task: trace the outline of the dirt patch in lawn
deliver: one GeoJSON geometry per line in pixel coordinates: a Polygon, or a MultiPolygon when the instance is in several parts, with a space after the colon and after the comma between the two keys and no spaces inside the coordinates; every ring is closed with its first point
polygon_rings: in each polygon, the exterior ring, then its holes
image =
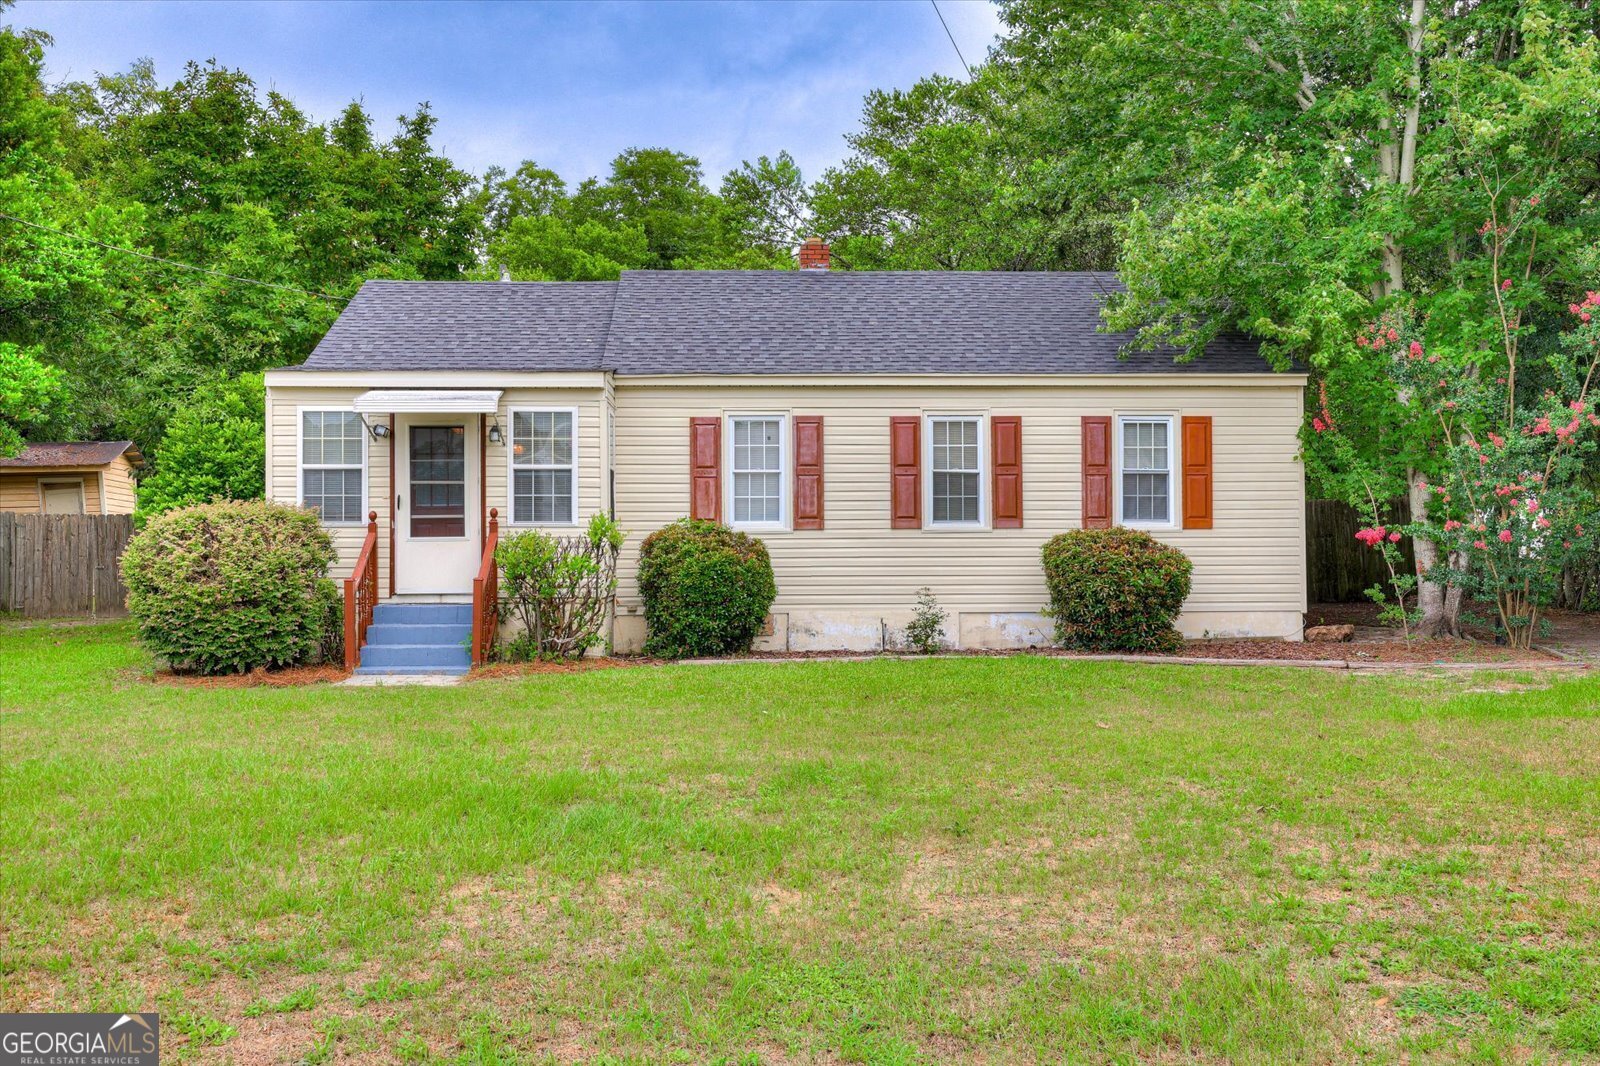
{"type": "Polygon", "coordinates": [[[1561,661],[1558,657],[1539,650],[1524,651],[1463,639],[1434,639],[1405,641],[1401,639],[1356,640],[1348,642],[1299,642],[1247,639],[1188,641],[1177,655],[1190,658],[1304,660],[1338,660],[1353,662],[1430,664],[1437,663],[1474,663],[1545,664],[1561,661]]]}
{"type": "Polygon", "coordinates": [[[289,687],[340,682],[351,676],[347,670],[331,665],[291,667],[273,670],[258,669],[242,674],[208,676],[176,673],[170,670],[157,671],[153,677],[155,684],[207,688],[289,687]]]}

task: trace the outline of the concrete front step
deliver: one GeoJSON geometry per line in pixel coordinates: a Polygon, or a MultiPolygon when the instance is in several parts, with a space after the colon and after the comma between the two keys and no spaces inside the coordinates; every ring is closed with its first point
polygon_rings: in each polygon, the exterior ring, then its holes
{"type": "Polygon", "coordinates": [[[367,631],[367,641],[369,645],[397,644],[406,645],[462,645],[470,640],[471,624],[414,624],[374,623],[367,631]]]}
{"type": "Polygon", "coordinates": [[[472,620],[472,605],[467,604],[397,603],[392,601],[379,603],[374,609],[374,624],[429,625],[460,624],[470,624],[472,620]]]}
{"type": "Polygon", "coordinates": [[[376,604],[356,673],[363,675],[388,674],[396,675],[463,674],[469,671],[472,611],[471,604],[391,602],[376,604]]]}
{"type": "Polygon", "coordinates": [[[356,676],[453,676],[464,675],[469,672],[469,666],[420,666],[374,667],[362,666],[353,671],[356,676]]]}
{"type": "Polygon", "coordinates": [[[361,656],[361,666],[376,668],[459,666],[466,669],[470,664],[470,652],[468,647],[457,644],[384,644],[376,645],[370,644],[363,648],[361,656]]]}

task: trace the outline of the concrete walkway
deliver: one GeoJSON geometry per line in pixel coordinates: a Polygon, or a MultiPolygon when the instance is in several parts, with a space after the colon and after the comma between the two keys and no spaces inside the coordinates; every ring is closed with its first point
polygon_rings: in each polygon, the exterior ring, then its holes
{"type": "Polygon", "coordinates": [[[354,674],[337,684],[350,687],[407,686],[427,686],[440,687],[457,685],[468,675],[462,674],[354,674]]]}

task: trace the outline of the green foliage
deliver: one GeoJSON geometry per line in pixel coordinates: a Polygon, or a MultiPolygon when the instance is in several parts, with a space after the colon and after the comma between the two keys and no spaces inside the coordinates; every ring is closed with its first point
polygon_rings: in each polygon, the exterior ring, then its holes
{"type": "Polygon", "coordinates": [[[261,375],[247,375],[235,379],[201,386],[170,420],[155,469],[138,483],[138,517],[142,520],[175,508],[217,499],[255,499],[264,493],[264,390],[261,375]]]}
{"type": "Polygon", "coordinates": [[[922,587],[918,592],[912,621],[906,626],[906,638],[913,648],[925,654],[935,654],[945,647],[944,626],[948,616],[938,603],[930,587],[922,587]]]}
{"type": "Polygon", "coordinates": [[[502,644],[502,654],[513,660],[547,657],[577,657],[604,642],[600,632],[610,614],[615,599],[617,558],[625,536],[608,514],[597,511],[581,536],[560,537],[541,530],[526,530],[500,540],[494,556],[500,571],[501,613],[516,617],[523,631],[502,644]]]}
{"type": "Polygon", "coordinates": [[[312,512],[263,501],[226,501],[177,509],[155,517],[131,539],[120,564],[128,591],[128,610],[138,623],[141,640],[178,670],[207,674],[236,673],[303,663],[319,651],[330,616],[327,570],[335,556],[331,540],[312,512]]]}
{"type": "Polygon", "coordinates": [[[645,650],[650,654],[673,658],[728,654],[747,651],[761,629],[777,592],[771,562],[764,542],[711,521],[681,519],[647,536],[641,548],[638,578],[649,631],[645,650]]]}
{"type": "Polygon", "coordinates": [[[36,357],[36,350],[23,350],[12,344],[0,342],[0,459],[19,454],[25,443],[23,432],[29,426],[43,421],[61,401],[63,392],[60,371],[40,363],[36,357]]]}
{"type": "Polygon", "coordinates": [[[1167,651],[1181,647],[1181,639],[1173,624],[1189,594],[1192,564],[1180,550],[1161,544],[1145,532],[1117,527],[1075,530],[1050,538],[1041,551],[1050,601],[1047,613],[1056,621],[1056,642],[1064,647],[1102,651],[1167,651]]]}

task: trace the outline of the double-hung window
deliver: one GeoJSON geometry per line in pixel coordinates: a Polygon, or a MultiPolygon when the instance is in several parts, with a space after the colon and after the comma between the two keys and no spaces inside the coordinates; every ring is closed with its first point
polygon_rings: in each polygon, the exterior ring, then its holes
{"type": "Polygon", "coordinates": [[[323,523],[333,525],[362,523],[365,509],[364,478],[365,428],[361,416],[353,411],[329,410],[301,410],[300,415],[301,504],[317,510],[323,523]]]}
{"type": "Polygon", "coordinates": [[[1118,509],[1121,523],[1131,527],[1165,527],[1174,523],[1173,420],[1165,416],[1125,416],[1119,419],[1118,440],[1118,460],[1119,476],[1118,509]]]}
{"type": "Polygon", "coordinates": [[[512,412],[511,484],[512,496],[512,520],[514,524],[549,525],[568,525],[574,523],[576,511],[576,413],[570,410],[516,410],[512,412]]]}
{"type": "Polygon", "coordinates": [[[927,420],[929,459],[929,523],[934,526],[978,526],[984,523],[982,419],[975,416],[929,416],[927,420]]]}
{"type": "Polygon", "coordinates": [[[730,486],[728,503],[733,525],[763,528],[782,528],[786,520],[784,488],[787,450],[784,415],[735,415],[728,418],[730,486]]]}

